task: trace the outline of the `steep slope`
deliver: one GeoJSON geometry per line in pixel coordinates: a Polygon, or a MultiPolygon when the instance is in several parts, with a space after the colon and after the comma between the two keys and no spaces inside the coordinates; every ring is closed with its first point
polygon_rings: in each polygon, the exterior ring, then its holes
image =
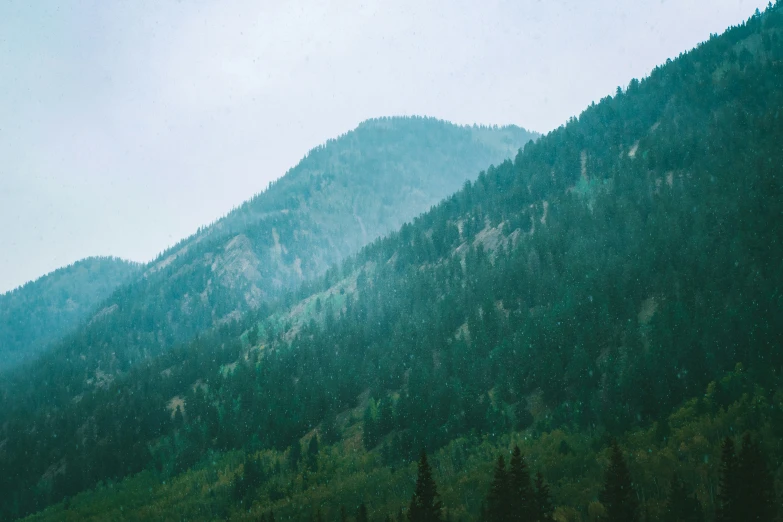
{"type": "MultiPolygon", "coordinates": [[[[661,514],[671,471],[681,472],[708,511],[714,510],[720,438],[747,431],[762,440],[774,474],[783,474],[783,417],[780,369],[783,364],[783,226],[783,161],[781,113],[783,102],[783,12],[777,7],[711,40],[607,98],[476,180],[429,212],[268,308],[216,329],[56,409],[43,398],[67,391],[81,372],[47,374],[38,390],[7,394],[2,462],[13,477],[0,485],[8,493],[7,512],[27,511],[105,480],[148,470],[137,484],[162,481],[198,464],[183,489],[163,490],[171,517],[189,498],[208,510],[188,514],[196,519],[255,517],[272,506],[297,519],[312,515],[301,508],[338,502],[344,484],[391,513],[407,491],[384,493],[373,469],[390,484],[410,484],[392,474],[421,448],[443,448],[444,472],[475,501],[477,480],[465,463],[464,445],[485,461],[494,437],[521,440],[550,449],[534,464],[551,482],[556,503],[571,510],[559,520],[582,520],[601,512],[595,455],[610,435],[625,437],[635,450],[633,471],[645,474],[638,495],[652,521],[661,514]],[[230,484],[245,466],[226,452],[242,447],[263,470],[251,495],[236,497],[230,484]],[[321,453],[316,478],[294,459],[283,480],[281,464],[315,434],[330,447],[321,453]]],[[[121,499],[100,491],[92,508],[105,514],[121,499]]],[[[479,504],[451,496],[470,517],[478,514],[479,504]]]]}
{"type": "MultiPolygon", "coordinates": [[[[82,376],[72,395],[98,381],[97,373],[111,377],[128,369],[135,363],[189,339],[204,329],[230,321],[273,300],[308,279],[321,274],[330,266],[372,240],[422,212],[458,188],[487,164],[508,158],[535,135],[517,127],[461,127],[439,120],[419,117],[374,119],[314,150],[277,182],[230,214],[167,251],[146,267],[141,277],[117,290],[84,326],[62,342],[53,357],[78,362],[82,376]]],[[[30,375],[19,374],[20,382],[29,382],[30,375]]]]}
{"type": "Polygon", "coordinates": [[[97,304],[109,297],[113,291],[139,272],[140,265],[115,258],[96,257],[85,259],[51,273],[0,296],[0,372],[12,368],[32,359],[43,351],[47,346],[78,326],[88,315],[97,304]]]}

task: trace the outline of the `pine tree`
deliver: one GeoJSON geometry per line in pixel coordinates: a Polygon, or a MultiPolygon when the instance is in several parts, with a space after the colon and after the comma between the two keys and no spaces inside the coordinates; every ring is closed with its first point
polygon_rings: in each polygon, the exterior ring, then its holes
{"type": "Polygon", "coordinates": [[[508,522],[510,519],[510,513],[509,477],[505,467],[505,462],[502,456],[499,456],[495,467],[493,479],[487,498],[487,522],[508,522]]]}
{"type": "Polygon", "coordinates": [[[722,443],[718,498],[716,502],[717,506],[716,511],[716,522],[733,522],[742,520],[738,508],[738,495],[739,491],[738,474],[738,465],[735,450],[735,446],[733,441],[729,436],[722,443]]]}
{"type": "Polygon", "coordinates": [[[341,505],[340,510],[340,522],[347,522],[347,517],[345,507],[341,505]]]}
{"type": "Polygon", "coordinates": [[[299,461],[301,460],[301,456],[302,452],[301,447],[299,440],[294,441],[289,449],[288,458],[289,469],[292,471],[296,471],[298,466],[299,461]]]}
{"type": "Polygon", "coordinates": [[[368,514],[366,506],[364,503],[361,503],[357,511],[356,520],[356,522],[368,522],[368,514]]]}
{"type": "Polygon", "coordinates": [[[665,522],[703,522],[703,511],[700,503],[693,495],[689,495],[686,486],[676,473],[672,480],[664,518],[665,522]]]}
{"type": "Polygon", "coordinates": [[[307,462],[309,470],[313,470],[317,469],[317,463],[318,459],[319,447],[317,435],[313,435],[310,440],[308,447],[307,456],[307,462]]]}
{"type": "Polygon", "coordinates": [[[436,485],[432,476],[431,468],[428,463],[426,453],[422,451],[418,466],[418,476],[415,491],[412,497],[408,513],[408,518],[410,522],[440,522],[442,504],[439,499],[436,485]]]}
{"type": "Polygon", "coordinates": [[[508,472],[509,478],[509,507],[511,515],[511,520],[518,522],[525,522],[532,521],[535,514],[535,496],[529,470],[519,447],[515,445],[511,458],[508,472]]]}
{"type": "Polygon", "coordinates": [[[620,447],[616,441],[612,441],[610,459],[610,464],[606,472],[604,489],[599,497],[607,512],[607,522],[634,522],[638,520],[638,501],[625,460],[620,447]]]}
{"type": "Polygon", "coordinates": [[[530,520],[538,522],[553,522],[554,507],[551,500],[551,496],[548,485],[545,482],[541,473],[537,471],[536,475],[534,496],[535,500],[534,515],[530,520]]]}
{"type": "Polygon", "coordinates": [[[758,442],[753,440],[748,432],[743,438],[737,462],[738,491],[737,500],[737,511],[742,514],[744,520],[751,522],[771,521],[775,519],[776,514],[774,483],[765,461],[764,457],[758,442]]]}

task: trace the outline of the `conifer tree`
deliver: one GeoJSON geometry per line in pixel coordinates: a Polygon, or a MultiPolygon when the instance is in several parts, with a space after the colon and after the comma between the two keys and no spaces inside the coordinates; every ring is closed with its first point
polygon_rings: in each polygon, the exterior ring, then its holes
{"type": "Polygon", "coordinates": [[[532,520],[535,513],[535,496],[529,470],[519,447],[515,445],[511,458],[508,472],[509,478],[509,508],[511,515],[511,520],[518,522],[527,522],[532,520]]]}
{"type": "Polygon", "coordinates": [[[509,477],[505,466],[505,462],[501,454],[498,458],[495,468],[493,478],[487,498],[487,513],[487,522],[508,522],[510,519],[510,510],[509,477]]]}
{"type": "Polygon", "coordinates": [[[607,512],[607,522],[637,522],[638,518],[638,501],[626,463],[619,444],[613,440],[611,444],[610,463],[606,472],[604,489],[599,497],[607,512]]]}
{"type": "Polygon", "coordinates": [[[296,472],[298,464],[301,459],[302,452],[299,440],[295,440],[292,444],[289,449],[288,458],[289,469],[296,472]]]}
{"type": "Polygon", "coordinates": [[[689,495],[686,486],[676,473],[672,479],[664,517],[664,522],[703,522],[703,511],[700,503],[693,495],[689,495]]]}
{"type": "Polygon", "coordinates": [[[366,505],[363,503],[361,503],[358,508],[356,518],[356,522],[368,522],[368,515],[366,505]]]}
{"type": "Polygon", "coordinates": [[[765,461],[764,456],[758,443],[751,438],[750,434],[746,433],[743,438],[737,461],[737,475],[738,479],[737,498],[737,504],[738,512],[742,514],[744,520],[751,522],[771,521],[775,519],[776,514],[774,483],[765,461]]]}
{"type": "Polygon", "coordinates": [[[309,470],[316,470],[317,466],[319,447],[317,435],[313,435],[310,440],[308,447],[307,456],[307,462],[309,470]]]}
{"type": "Polygon", "coordinates": [[[442,506],[427,458],[426,452],[422,451],[418,466],[418,475],[415,490],[410,503],[408,514],[408,518],[410,522],[440,522],[442,506]]]}
{"type": "Polygon", "coordinates": [[[347,522],[347,517],[345,507],[341,505],[340,510],[340,522],[347,522]]]}
{"type": "Polygon", "coordinates": [[[741,520],[738,508],[738,492],[739,488],[738,477],[738,465],[735,450],[735,446],[733,441],[729,436],[722,442],[718,497],[716,503],[716,522],[733,522],[741,520]]]}
{"type": "Polygon", "coordinates": [[[544,480],[543,476],[540,472],[536,472],[534,497],[535,499],[534,516],[529,520],[537,522],[553,522],[554,507],[551,500],[551,495],[548,486],[544,480]]]}

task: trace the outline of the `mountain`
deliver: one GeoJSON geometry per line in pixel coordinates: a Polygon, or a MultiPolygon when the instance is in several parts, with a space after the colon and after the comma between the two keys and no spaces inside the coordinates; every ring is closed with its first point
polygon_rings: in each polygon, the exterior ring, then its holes
{"type": "Polygon", "coordinates": [[[5,513],[22,514],[68,497],[32,519],[93,518],[255,520],[273,511],[280,519],[337,518],[341,510],[366,503],[373,518],[389,516],[408,506],[416,477],[411,461],[423,447],[432,455],[434,474],[451,517],[476,519],[488,492],[493,459],[519,444],[550,487],[558,520],[601,520],[611,500],[601,492],[611,438],[624,447],[633,488],[645,520],[666,520],[670,480],[676,472],[704,513],[713,514],[727,494],[720,456],[725,437],[743,438],[744,478],[763,477],[774,501],[774,478],[783,474],[783,302],[783,221],[783,154],[779,107],[783,107],[783,8],[773,7],[658,68],[522,150],[514,159],[490,168],[428,212],[279,299],[118,374],[91,390],[79,386],[89,363],[63,355],[38,371],[38,388],[6,390],[0,413],[7,421],[0,432],[5,513]]]}
{"type": "Polygon", "coordinates": [[[0,296],[0,372],[17,366],[32,359],[43,351],[51,343],[77,327],[84,320],[97,304],[109,297],[113,291],[133,277],[140,270],[138,264],[111,257],[94,257],[85,259],[51,273],[0,296]]]}
{"type": "MultiPolygon", "coordinates": [[[[59,343],[52,356],[87,362],[87,373],[78,386],[93,386],[85,382],[104,382],[95,375],[107,375],[109,379],[140,361],[190,339],[205,329],[234,320],[246,311],[258,309],[310,278],[320,275],[328,268],[367,243],[427,209],[458,188],[485,166],[509,157],[537,135],[515,126],[501,127],[458,126],[430,117],[372,119],[342,136],[310,151],[303,160],[268,188],[215,223],[176,245],[144,268],[140,276],[117,289],[91,316],[88,322],[59,343]]],[[[30,382],[28,373],[18,375],[23,384],[30,382]]],[[[40,365],[56,364],[51,360],[40,365]]]]}

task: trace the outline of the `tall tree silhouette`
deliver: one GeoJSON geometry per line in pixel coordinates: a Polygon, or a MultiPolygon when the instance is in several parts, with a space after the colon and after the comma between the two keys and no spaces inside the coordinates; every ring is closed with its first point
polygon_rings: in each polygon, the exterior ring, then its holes
{"type": "Polygon", "coordinates": [[[774,484],[773,479],[769,471],[763,454],[758,442],[752,439],[749,433],[746,433],[743,438],[737,461],[737,475],[738,479],[737,498],[737,507],[744,520],[751,522],[771,521],[775,519],[776,512],[774,484]]]}
{"type": "Polygon", "coordinates": [[[540,472],[536,473],[534,497],[535,497],[534,513],[530,520],[537,522],[553,522],[554,507],[552,503],[549,488],[540,472]]]}
{"type": "Polygon", "coordinates": [[[486,516],[487,522],[508,522],[511,520],[510,503],[509,477],[505,466],[505,462],[501,454],[498,458],[494,471],[493,478],[487,498],[486,516]]]}
{"type": "Polygon", "coordinates": [[[535,510],[535,496],[529,470],[519,447],[515,445],[509,465],[508,475],[509,481],[509,507],[511,515],[511,520],[518,522],[526,522],[534,520],[535,510]]]}
{"type": "Polygon", "coordinates": [[[441,513],[442,506],[427,458],[426,452],[422,451],[418,466],[418,476],[415,490],[410,503],[408,514],[408,519],[412,522],[438,522],[442,520],[441,513]]]}
{"type": "Polygon", "coordinates": [[[701,522],[704,520],[702,507],[698,500],[692,495],[690,495],[685,484],[676,473],[672,479],[664,517],[664,522],[701,522]]]}
{"type": "Polygon", "coordinates": [[[357,511],[356,520],[356,522],[368,522],[368,514],[366,506],[364,503],[361,503],[357,511]]]}
{"type": "Polygon", "coordinates": [[[307,465],[310,470],[316,470],[318,461],[319,447],[318,438],[315,434],[310,440],[308,447],[307,456],[307,465]]]}
{"type": "Polygon", "coordinates": [[[738,472],[738,464],[736,455],[734,442],[729,436],[722,442],[718,497],[716,503],[716,522],[733,522],[741,520],[741,514],[739,510],[738,495],[739,491],[738,472]]]}
{"type": "Polygon", "coordinates": [[[638,520],[638,501],[622,451],[618,443],[614,439],[611,444],[610,457],[610,463],[606,472],[604,488],[600,496],[600,500],[607,510],[607,522],[634,522],[638,520]]]}

